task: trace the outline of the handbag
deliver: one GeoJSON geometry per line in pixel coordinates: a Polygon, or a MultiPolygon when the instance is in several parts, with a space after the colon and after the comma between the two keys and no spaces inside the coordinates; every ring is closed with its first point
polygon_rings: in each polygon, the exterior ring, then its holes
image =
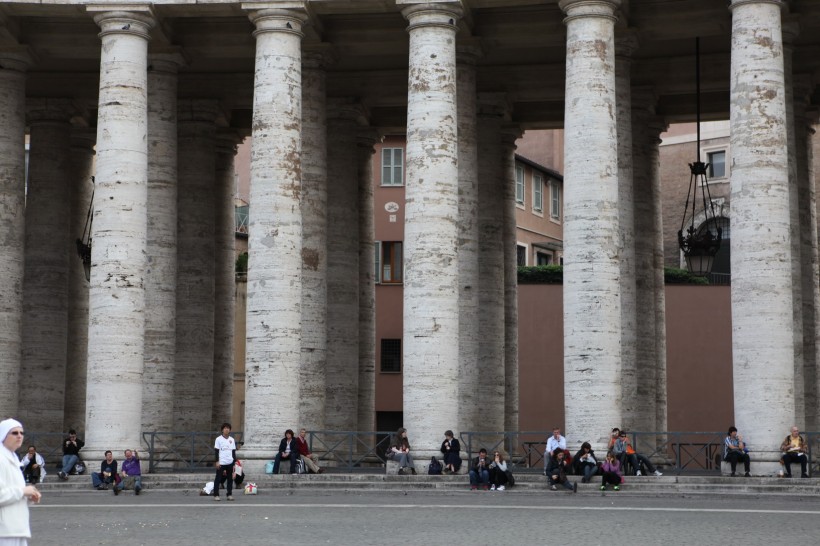
{"type": "Polygon", "coordinates": [[[265,468],[265,473],[268,474],[273,474],[274,468],[274,461],[270,461],[266,463],[265,468]]]}
{"type": "Polygon", "coordinates": [[[256,495],[258,490],[256,484],[252,482],[250,482],[245,485],[244,490],[244,494],[249,495],[256,495]]]}

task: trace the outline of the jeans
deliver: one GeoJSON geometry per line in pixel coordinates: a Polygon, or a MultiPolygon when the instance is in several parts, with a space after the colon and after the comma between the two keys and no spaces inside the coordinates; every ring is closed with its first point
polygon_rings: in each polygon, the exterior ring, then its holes
{"type": "Polygon", "coordinates": [[[561,482],[561,477],[559,473],[558,479],[554,480],[553,481],[552,474],[548,473],[548,481],[550,486],[552,486],[560,484],[567,489],[572,490],[574,486],[565,476],[561,482]]]}
{"type": "Polygon", "coordinates": [[[110,484],[114,482],[114,476],[112,475],[106,478],[100,473],[92,473],[91,475],[93,487],[98,488],[105,484],[110,484]]]}
{"type": "Polygon", "coordinates": [[[480,484],[485,485],[489,484],[490,479],[488,470],[484,469],[480,470],[480,473],[475,470],[470,469],[469,474],[470,482],[471,486],[476,486],[480,484]]]}
{"type": "Polygon", "coordinates": [[[741,460],[744,464],[744,471],[749,474],[750,468],[750,458],[748,454],[738,450],[732,450],[726,456],[725,460],[730,463],[731,467],[731,473],[735,475],[737,464],[741,460]]]}
{"type": "Polygon", "coordinates": [[[640,469],[642,464],[646,466],[648,472],[653,473],[657,470],[647,457],[641,454],[633,453],[635,454],[628,454],[624,452],[619,457],[623,468],[627,462],[632,466],[632,471],[635,475],[640,469]]]}
{"type": "Polygon", "coordinates": [[[213,496],[219,497],[219,488],[222,481],[223,473],[227,477],[226,484],[227,496],[232,496],[233,480],[233,471],[234,463],[224,465],[220,465],[217,467],[214,482],[213,496]]]}
{"type": "Polygon", "coordinates": [[[74,467],[79,461],[78,455],[64,455],[62,459],[62,473],[68,474],[72,471],[74,467]]]}
{"type": "Polygon", "coordinates": [[[122,478],[120,483],[115,485],[114,488],[120,490],[133,487],[134,491],[138,491],[142,489],[141,482],[141,476],[126,476],[122,478]]]}
{"type": "MultiPolygon", "coordinates": [[[[286,460],[290,460],[290,473],[296,473],[296,466],[299,456],[297,452],[291,451],[289,456],[286,460]]],[[[278,452],[274,460],[273,474],[278,474],[281,461],[282,461],[282,453],[278,452]]]]}
{"type": "Polygon", "coordinates": [[[597,465],[589,463],[585,463],[583,466],[583,474],[585,482],[589,482],[593,476],[597,473],[597,465]]]}
{"type": "Polygon", "coordinates": [[[413,461],[411,456],[409,452],[405,452],[399,453],[394,452],[390,454],[390,458],[399,462],[401,468],[409,467],[413,467],[413,461]]]}

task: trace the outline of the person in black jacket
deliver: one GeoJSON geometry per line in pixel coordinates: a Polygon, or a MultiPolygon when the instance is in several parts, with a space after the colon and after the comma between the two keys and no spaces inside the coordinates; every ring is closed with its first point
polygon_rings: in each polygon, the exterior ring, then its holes
{"type": "Polygon", "coordinates": [[[288,428],[285,432],[285,437],[281,440],[277,454],[274,461],[273,475],[278,474],[280,463],[284,460],[290,461],[290,473],[297,473],[297,462],[299,459],[299,454],[296,443],[294,439],[294,431],[288,428]]]}
{"type": "Polygon", "coordinates": [[[589,483],[592,477],[598,473],[598,462],[589,442],[584,442],[574,458],[572,463],[574,474],[583,476],[582,483],[589,483]]]}
{"type": "Polygon", "coordinates": [[[551,490],[557,490],[557,485],[561,485],[571,492],[577,491],[577,482],[570,482],[567,477],[567,470],[571,470],[571,465],[565,460],[564,451],[556,450],[550,459],[547,469],[547,475],[551,490]]]}
{"type": "Polygon", "coordinates": [[[70,473],[79,461],[79,451],[84,447],[84,442],[77,438],[77,432],[72,428],[69,432],[69,436],[63,442],[63,449],[62,468],[58,475],[62,480],[67,480],[70,473]]]}
{"type": "Polygon", "coordinates": [[[442,444],[440,450],[443,455],[444,466],[444,473],[457,473],[461,467],[462,461],[460,454],[460,444],[458,440],[454,438],[454,433],[450,430],[445,431],[445,439],[442,444]]]}
{"type": "Polygon", "coordinates": [[[109,486],[114,484],[117,477],[117,471],[118,463],[113,457],[113,453],[109,450],[105,452],[105,458],[101,463],[101,468],[99,473],[92,473],[91,477],[93,486],[99,490],[104,490],[109,488],[109,486]]]}
{"type": "Polygon", "coordinates": [[[481,448],[478,456],[473,459],[469,473],[471,490],[476,490],[480,484],[483,490],[488,490],[490,480],[489,467],[491,462],[487,456],[487,452],[485,448],[481,448]]]}

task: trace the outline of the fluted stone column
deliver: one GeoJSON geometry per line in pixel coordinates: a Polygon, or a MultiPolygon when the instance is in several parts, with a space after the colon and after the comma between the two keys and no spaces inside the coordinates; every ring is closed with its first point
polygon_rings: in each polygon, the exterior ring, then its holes
{"type": "Polygon", "coordinates": [[[301,397],[299,425],[311,430],[323,430],[325,426],[325,401],[327,353],[327,136],[326,103],[326,70],[327,54],[315,51],[303,56],[302,81],[302,147],[303,151],[302,170],[302,293],[301,298],[302,316],[301,365],[299,380],[301,397]]]}
{"type": "Polygon", "coordinates": [[[624,415],[620,385],[621,375],[621,334],[618,179],[616,100],[615,86],[614,11],[621,3],[617,0],[563,0],[558,4],[566,12],[567,40],[565,118],[564,308],[564,358],[566,434],[571,444],[587,439],[596,447],[603,447],[606,435],[600,424],[601,416],[606,416],[608,422],[620,423],[624,415]]]}
{"type": "Polygon", "coordinates": [[[458,263],[459,267],[459,370],[458,401],[462,409],[461,422],[456,424],[457,432],[474,430],[482,407],[478,397],[479,325],[479,257],[478,154],[476,75],[476,62],[481,52],[476,45],[462,45],[457,49],[458,133],[459,211],[458,263]]]}
{"type": "Polygon", "coordinates": [[[94,147],[96,135],[93,129],[74,129],[71,134],[71,168],[69,248],[68,327],[65,396],[63,430],[75,429],[79,430],[84,429],[86,406],[87,351],[88,343],[88,310],[89,284],[85,277],[85,270],[73,244],[76,240],[80,239],[90,220],[89,207],[94,189],[92,178],[94,171],[94,147]]]}
{"type": "Polygon", "coordinates": [[[179,431],[198,432],[212,430],[215,304],[215,185],[216,127],[214,121],[218,113],[216,100],[185,99],[178,101],[178,142],[177,259],[176,336],[176,349],[174,369],[174,429],[179,431]]]}
{"type": "Polygon", "coordinates": [[[501,142],[501,132],[504,110],[501,97],[482,95],[479,99],[479,112],[477,120],[478,178],[478,215],[479,233],[478,256],[478,288],[480,309],[478,366],[477,407],[473,412],[481,418],[474,421],[474,430],[499,431],[504,427],[505,372],[504,359],[505,328],[504,209],[498,203],[504,203],[506,178],[503,169],[503,148],[501,142]]]}
{"type": "Polygon", "coordinates": [[[658,430],[659,397],[665,398],[666,386],[659,378],[665,377],[665,323],[658,318],[664,315],[661,303],[665,286],[663,277],[659,161],[659,136],[663,129],[655,115],[656,96],[649,90],[633,92],[632,109],[633,145],[632,158],[635,166],[634,175],[634,242],[635,246],[636,310],[635,324],[637,345],[635,355],[635,391],[629,393],[632,415],[625,415],[626,422],[636,430],[653,431],[658,430]]]}
{"type": "Polygon", "coordinates": [[[504,191],[503,211],[504,233],[504,284],[505,306],[504,319],[505,327],[504,360],[505,378],[504,409],[504,431],[518,431],[519,386],[518,381],[518,307],[517,284],[517,231],[515,191],[515,142],[521,135],[521,131],[516,127],[507,125],[502,132],[502,180],[504,191]]]}
{"type": "Polygon", "coordinates": [[[376,430],[375,392],[376,354],[375,281],[374,276],[375,265],[374,244],[375,239],[373,181],[373,169],[374,145],[381,139],[374,129],[360,128],[357,137],[358,173],[359,241],[359,322],[358,329],[359,343],[358,420],[357,430],[362,431],[376,430]]]}
{"type": "Polygon", "coordinates": [[[782,2],[775,0],[732,0],[732,14],[730,127],[732,156],[731,189],[732,217],[732,339],[736,427],[745,431],[748,442],[761,448],[752,452],[753,473],[771,473],[777,469],[777,446],[794,422],[794,354],[787,134],[781,20],[782,2]],[[761,29],[765,29],[765,39],[761,39],[761,29]]]}
{"type": "Polygon", "coordinates": [[[793,80],[793,45],[799,34],[799,26],[796,20],[788,19],[782,22],[784,79],[785,118],[787,134],[790,222],[790,237],[792,268],[792,300],[794,351],[794,386],[793,403],[795,410],[795,425],[804,430],[805,389],[804,384],[804,338],[803,319],[802,260],[801,253],[802,249],[800,231],[800,205],[798,201],[798,179],[796,157],[796,137],[793,80]]]}
{"type": "Polygon", "coordinates": [[[236,293],[235,270],[236,253],[235,248],[235,210],[234,197],[236,184],[234,162],[238,144],[243,139],[234,131],[228,130],[217,135],[216,150],[214,204],[215,219],[214,224],[214,331],[212,428],[217,431],[223,422],[229,421],[233,411],[235,300],[236,293]]]}
{"type": "Polygon", "coordinates": [[[636,304],[636,285],[635,212],[633,170],[633,135],[631,79],[632,55],[638,46],[637,37],[628,31],[616,32],[615,75],[616,79],[619,211],[620,239],[620,257],[621,352],[622,364],[620,386],[624,404],[624,422],[620,425],[629,430],[648,430],[639,418],[640,412],[637,407],[641,400],[638,393],[636,356],[637,346],[637,316],[639,308],[636,304]]]}
{"type": "Polygon", "coordinates": [[[403,416],[420,462],[437,452],[443,431],[460,422],[461,407],[452,392],[458,385],[459,356],[458,285],[458,187],[456,77],[456,24],[461,14],[460,3],[417,3],[412,0],[397,0],[398,4],[406,5],[402,12],[409,22],[408,31],[410,36],[406,159],[407,163],[405,225],[404,328],[403,416]]]}
{"type": "Polygon", "coordinates": [[[358,336],[359,286],[359,186],[356,118],[359,114],[357,107],[344,101],[334,101],[328,109],[328,132],[334,137],[327,143],[328,170],[333,173],[333,183],[328,185],[327,196],[328,225],[333,226],[327,235],[327,372],[325,426],[330,430],[355,430],[358,418],[358,385],[359,371],[358,336]]]}
{"type": "Polygon", "coordinates": [[[808,75],[795,76],[794,98],[795,153],[801,254],[801,267],[803,344],[804,416],[806,430],[816,430],[820,420],[820,409],[818,405],[817,374],[817,335],[820,324],[820,285],[816,280],[820,274],[818,263],[816,199],[816,188],[812,174],[811,120],[807,111],[809,94],[813,88],[812,78],[808,75]]]}
{"type": "MultiPolygon", "coordinates": [[[[89,304],[88,369],[86,408],[86,447],[83,454],[87,460],[100,460],[107,449],[140,445],[142,399],[144,312],[144,294],[146,270],[147,204],[147,49],[150,30],[154,23],[150,13],[103,11],[95,16],[102,40],[99,101],[96,148],[97,153],[91,274],[89,304]]],[[[87,8],[105,10],[105,6],[87,8]]]]}
{"type": "MultiPolygon", "coordinates": [[[[654,258],[653,262],[654,282],[654,312],[656,328],[655,342],[655,383],[653,391],[655,403],[654,431],[668,431],[667,390],[667,356],[665,290],[663,212],[661,197],[660,147],[661,142],[660,134],[668,129],[666,122],[656,116],[647,126],[649,141],[647,145],[647,168],[653,190],[653,200],[652,204],[654,241],[653,248],[654,258]]],[[[656,438],[658,442],[666,440],[662,438],[656,438]]]]}
{"type": "Polygon", "coordinates": [[[72,182],[69,117],[71,113],[69,100],[29,100],[28,109],[30,140],[29,167],[26,201],[25,273],[23,287],[23,346],[19,388],[20,394],[19,417],[30,429],[49,432],[62,432],[64,412],[68,329],[69,251],[73,250],[73,240],[70,236],[70,189],[72,182]]]}
{"type": "Polygon", "coordinates": [[[300,42],[303,35],[301,29],[306,17],[301,11],[281,10],[252,11],[250,17],[255,26],[256,46],[250,199],[255,211],[268,211],[264,214],[252,214],[249,229],[249,257],[246,368],[246,418],[244,456],[250,460],[250,468],[259,468],[275,449],[274,440],[298,422],[300,401],[302,246],[301,183],[301,101],[302,87],[300,42]]]}
{"type": "Polygon", "coordinates": [[[174,424],[172,408],[174,403],[174,382],[176,347],[177,243],[177,186],[178,166],[177,101],[178,69],[184,61],[179,54],[168,53],[150,55],[148,78],[148,270],[146,280],[146,301],[142,425],[144,431],[172,431],[174,424]]]}
{"type": "Polygon", "coordinates": [[[25,71],[29,63],[27,55],[22,53],[18,55],[0,54],[0,138],[0,233],[4,234],[0,241],[0,277],[3,281],[0,285],[0,371],[7,380],[0,382],[0,415],[17,415],[18,405],[18,380],[22,355],[22,332],[25,213],[25,71]]]}

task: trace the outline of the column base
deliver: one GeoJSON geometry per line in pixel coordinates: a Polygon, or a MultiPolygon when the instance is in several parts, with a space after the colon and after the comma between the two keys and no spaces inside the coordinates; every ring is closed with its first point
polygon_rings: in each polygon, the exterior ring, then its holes
{"type": "Polygon", "coordinates": [[[244,471],[251,475],[261,475],[265,473],[265,467],[268,462],[275,459],[278,448],[278,443],[276,446],[270,445],[265,445],[249,446],[245,445],[238,449],[236,455],[238,459],[242,461],[244,471]]]}

